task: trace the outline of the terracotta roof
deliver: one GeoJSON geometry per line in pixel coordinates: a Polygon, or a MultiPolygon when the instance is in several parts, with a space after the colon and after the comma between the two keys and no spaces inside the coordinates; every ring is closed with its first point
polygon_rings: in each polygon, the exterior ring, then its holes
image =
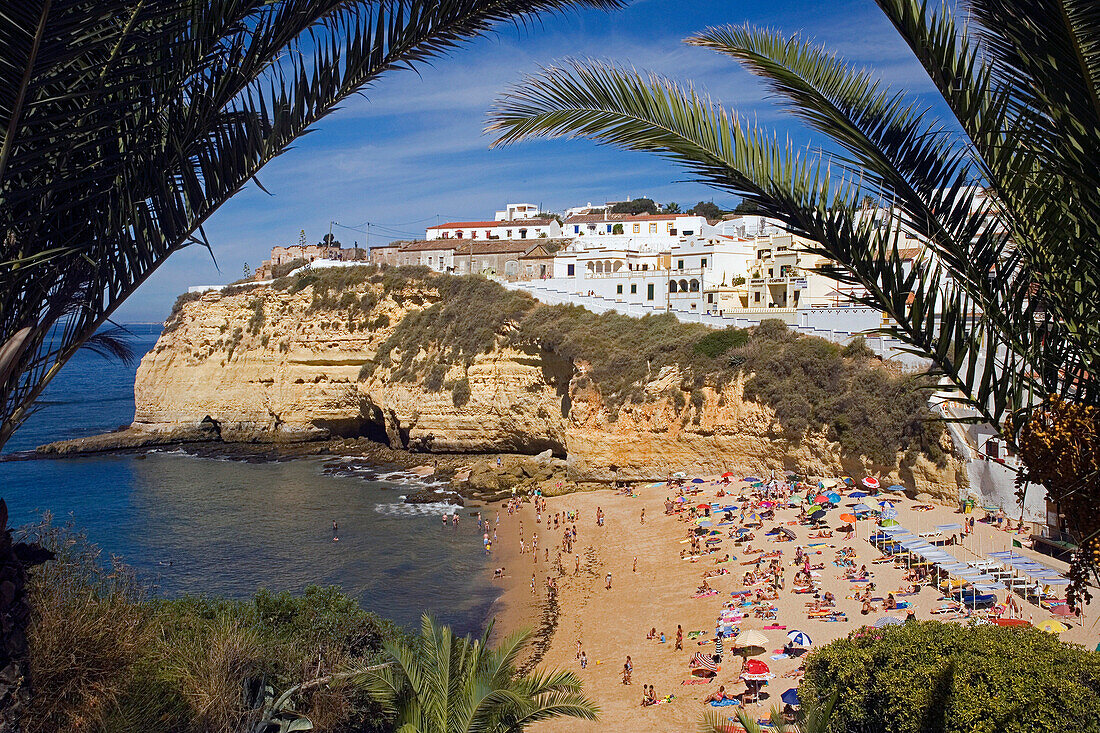
{"type": "Polygon", "coordinates": [[[453,239],[439,239],[427,241],[417,241],[404,245],[399,248],[399,252],[428,251],[449,250],[453,250],[465,240],[453,239]]]}
{"type": "Polygon", "coordinates": [[[445,229],[468,228],[498,227],[517,226],[546,226],[555,220],[547,218],[548,219],[529,219],[505,221],[479,221],[451,222],[432,226],[427,228],[428,230],[445,229]]]}
{"type": "Polygon", "coordinates": [[[472,255],[480,255],[514,253],[525,253],[536,245],[530,239],[523,240],[466,240],[455,249],[455,257],[469,255],[472,249],[472,255]]]}

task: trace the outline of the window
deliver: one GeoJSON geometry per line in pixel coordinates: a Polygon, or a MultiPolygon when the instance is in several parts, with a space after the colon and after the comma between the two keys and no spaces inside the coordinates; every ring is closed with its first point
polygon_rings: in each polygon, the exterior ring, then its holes
{"type": "Polygon", "coordinates": [[[616,293],[619,295],[623,294],[623,285],[619,284],[616,287],[616,293]]]}
{"type": "Polygon", "coordinates": [[[700,284],[698,280],[692,279],[689,284],[689,288],[690,292],[699,292],[700,284]]]}
{"type": "Polygon", "coordinates": [[[634,223],[632,229],[633,233],[640,233],[640,224],[634,223]]]}
{"type": "Polygon", "coordinates": [[[702,257],[700,267],[702,268],[706,268],[707,266],[707,259],[702,257]]]}
{"type": "Polygon", "coordinates": [[[491,238],[492,234],[490,230],[486,230],[485,232],[485,236],[487,240],[488,239],[491,238]]]}
{"type": "Polygon", "coordinates": [[[674,234],[674,224],[670,222],[666,224],[666,231],[670,234],[674,234]]]}
{"type": "Polygon", "coordinates": [[[612,226],[611,224],[607,224],[606,226],[606,230],[608,234],[612,233],[612,226]]]}
{"type": "Polygon", "coordinates": [[[761,301],[760,294],[761,293],[757,292],[755,293],[754,294],[754,301],[758,303],[761,301]]]}
{"type": "Polygon", "coordinates": [[[711,293],[707,295],[707,302],[710,303],[714,303],[714,297],[713,293],[711,293]]]}
{"type": "Polygon", "coordinates": [[[677,292],[677,282],[674,280],[670,280],[668,286],[669,293],[673,293],[677,292]]]}
{"type": "Polygon", "coordinates": [[[651,283],[647,285],[647,300],[651,301],[654,300],[654,284],[651,283]]]}
{"type": "Polygon", "coordinates": [[[575,266],[574,264],[570,264],[568,265],[567,266],[567,276],[574,276],[575,274],[575,266]]]}
{"type": "Polygon", "coordinates": [[[574,232],[575,234],[579,234],[580,232],[580,226],[578,225],[574,225],[574,232]]]}
{"type": "Polygon", "coordinates": [[[506,235],[509,240],[512,236],[512,231],[513,230],[509,229],[507,230],[506,231],[506,235]]]}
{"type": "Polygon", "coordinates": [[[684,269],[684,259],[683,261],[682,259],[677,261],[677,269],[681,270],[684,269]]]}
{"type": "Polygon", "coordinates": [[[427,259],[428,265],[431,265],[433,260],[433,259],[430,255],[427,259]]]}
{"type": "Polygon", "coordinates": [[[692,231],[694,230],[685,230],[682,232],[683,236],[692,236],[694,232],[692,231]]]}
{"type": "Polygon", "coordinates": [[[658,233],[657,232],[657,224],[652,222],[649,226],[649,233],[654,234],[658,233]]]}
{"type": "Polygon", "coordinates": [[[461,239],[462,237],[463,239],[463,232],[462,230],[458,230],[456,233],[456,237],[461,239]]]}
{"type": "Polygon", "coordinates": [[[774,277],[774,268],[769,268],[768,271],[768,276],[769,278],[774,277]]]}
{"type": "Polygon", "coordinates": [[[642,270],[645,271],[649,270],[648,269],[648,264],[643,264],[642,266],[642,270]]]}
{"type": "Polygon", "coordinates": [[[631,284],[630,289],[630,293],[633,295],[637,294],[637,284],[635,283],[636,284],[631,284]]]}

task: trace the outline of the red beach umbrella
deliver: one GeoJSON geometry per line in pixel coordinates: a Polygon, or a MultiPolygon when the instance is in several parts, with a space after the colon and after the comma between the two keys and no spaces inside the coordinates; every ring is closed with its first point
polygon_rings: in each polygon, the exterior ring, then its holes
{"type": "Polygon", "coordinates": [[[741,679],[748,680],[759,681],[774,678],[767,664],[759,660],[753,659],[748,659],[744,669],[741,675],[741,679]]]}
{"type": "Polygon", "coordinates": [[[724,478],[728,478],[733,477],[736,475],[731,472],[724,472],[721,477],[724,478]]]}
{"type": "Polygon", "coordinates": [[[830,502],[827,496],[823,494],[818,494],[814,499],[814,503],[821,505],[825,504],[830,502]]]}

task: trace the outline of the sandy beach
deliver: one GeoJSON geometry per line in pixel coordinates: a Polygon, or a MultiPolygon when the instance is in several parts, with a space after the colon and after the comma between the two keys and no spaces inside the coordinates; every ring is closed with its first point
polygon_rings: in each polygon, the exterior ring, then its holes
{"type": "MultiPolygon", "coordinates": [[[[725,603],[737,600],[730,593],[744,590],[743,577],[755,555],[726,535],[740,523],[718,527],[722,541],[715,552],[693,560],[680,558],[694,521],[684,513],[665,515],[665,498],[676,496],[676,489],[654,485],[636,488],[633,497],[610,490],[575,493],[549,498],[540,523],[529,500],[514,516],[501,511],[499,539],[494,548],[494,566],[506,567],[505,590],[494,610],[497,636],[525,627],[536,632],[527,662],[575,670],[585,682],[587,695],[601,707],[601,722],[592,724],[566,719],[539,724],[533,730],[548,732],[694,730],[703,711],[711,709],[702,701],[724,684],[729,691],[740,691],[741,657],[731,653],[729,639],[717,677],[703,684],[681,684],[693,679],[688,661],[698,650],[713,655],[716,620],[725,603]],[[562,525],[553,529],[553,514],[576,510],[577,540],[572,554],[561,553],[562,525]],[[642,707],[643,685],[654,685],[658,697],[674,696],[669,702],[642,707]],[[729,574],[706,578],[715,595],[694,598],[706,572],[726,568],[729,574]],[[629,654],[633,665],[632,685],[623,685],[623,666],[629,654]],[[556,598],[548,599],[546,576],[556,579],[556,598]],[[683,650],[675,650],[677,623],[684,629],[683,650]],[[582,671],[577,658],[578,641],[589,662],[582,671]],[[533,532],[538,534],[538,558],[529,551],[533,532]],[[667,642],[646,639],[654,628],[667,642]],[[596,526],[597,508],[605,514],[604,526],[596,526]],[[520,555],[520,522],[526,552],[520,555]],[[730,562],[715,563],[729,552],[730,562]]],[[[799,656],[776,659],[792,629],[807,633],[816,647],[890,614],[903,620],[906,610],[885,611],[880,601],[870,614],[862,615],[862,602],[852,598],[862,583],[849,581],[833,562],[842,547],[854,549],[854,566],[868,566],[875,597],[883,598],[905,586],[906,569],[890,562],[872,563],[882,553],[866,540],[876,524],[869,520],[858,522],[852,540],[835,531],[831,538],[811,539],[812,527],[796,524],[798,508],[783,508],[756,530],[751,546],[766,553],[781,551],[784,585],[774,602],[775,620],[756,618],[750,608],[738,628],[763,632],[770,644],[753,658],[765,662],[775,676],[764,688],[761,701],[747,705],[754,717],[765,717],[783,692],[798,684],[799,656]],[[806,603],[814,596],[794,593],[795,555],[798,546],[810,554],[821,593],[832,591],[836,610],[846,613],[846,622],[807,617],[806,603]],[[779,543],[764,533],[777,526],[793,531],[796,539],[779,543]]],[[[827,517],[827,529],[844,524],[838,516],[860,501],[877,508],[877,500],[892,500],[898,511],[897,522],[914,533],[934,532],[935,526],[962,522],[963,516],[952,507],[938,505],[919,511],[913,507],[923,504],[896,493],[856,500],[845,497],[827,517]]],[[[990,552],[1012,549],[1064,572],[1066,564],[1025,548],[1011,548],[1014,535],[978,521],[973,534],[947,549],[961,561],[977,560],[990,552]]],[[[1060,637],[1095,649],[1100,637],[1096,602],[1060,637]]],[[[717,501],[729,505],[741,493],[748,496],[748,485],[734,479],[725,498],[716,498],[720,483],[688,484],[687,489],[702,489],[685,506],[717,501]]],[[[916,594],[896,599],[910,602],[918,619],[947,618],[933,613],[942,594],[925,584],[916,594]]],[[[1050,612],[1017,596],[1022,618],[1037,623],[1052,617],[1050,612]]],[[[734,715],[734,706],[719,709],[734,715]]]]}

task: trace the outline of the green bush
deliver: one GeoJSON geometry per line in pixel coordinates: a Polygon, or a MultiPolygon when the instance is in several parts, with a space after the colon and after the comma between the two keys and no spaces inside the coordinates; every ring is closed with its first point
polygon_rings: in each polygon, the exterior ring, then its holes
{"type": "Polygon", "coordinates": [[[465,406],[469,402],[471,395],[471,390],[468,378],[464,377],[455,382],[451,388],[453,405],[458,408],[465,406]]]}
{"type": "Polygon", "coordinates": [[[264,307],[262,298],[257,297],[253,299],[250,305],[252,309],[252,314],[248,322],[247,330],[250,334],[254,335],[258,334],[265,321],[264,307]]]}
{"type": "Polygon", "coordinates": [[[807,659],[805,677],[798,691],[803,699],[823,701],[839,690],[839,701],[832,719],[831,730],[870,733],[1029,733],[1035,731],[1100,731],[1100,654],[1058,641],[1057,637],[1030,627],[973,626],[929,622],[912,622],[882,630],[865,628],[815,650],[807,659]]]}
{"type": "Polygon", "coordinates": [[[748,330],[734,327],[730,327],[722,330],[714,331],[704,336],[695,343],[693,348],[697,352],[711,358],[717,358],[732,349],[745,345],[749,337],[748,330]]]}

